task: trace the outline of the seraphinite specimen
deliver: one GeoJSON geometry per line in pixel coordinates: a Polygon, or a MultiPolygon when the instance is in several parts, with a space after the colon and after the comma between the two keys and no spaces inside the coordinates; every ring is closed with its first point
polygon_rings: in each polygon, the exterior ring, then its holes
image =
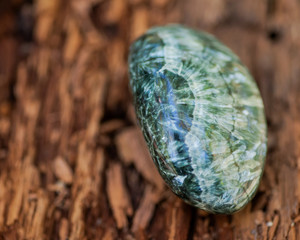
{"type": "Polygon", "coordinates": [[[170,25],[151,29],[132,44],[129,59],[130,84],[132,89],[137,116],[152,157],[161,175],[173,192],[190,204],[210,212],[229,214],[239,210],[247,204],[253,197],[259,184],[264,165],[266,153],[266,125],[262,100],[257,86],[246,68],[235,54],[212,36],[203,32],[198,32],[179,25],[170,25]]]}

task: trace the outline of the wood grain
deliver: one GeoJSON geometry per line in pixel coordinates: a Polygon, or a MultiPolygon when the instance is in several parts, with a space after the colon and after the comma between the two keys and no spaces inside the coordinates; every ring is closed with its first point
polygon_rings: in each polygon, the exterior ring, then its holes
{"type": "Polygon", "coordinates": [[[300,215],[299,211],[300,195],[300,32],[300,2],[296,0],[182,0],[37,0],[33,1],[13,0],[0,2],[0,239],[192,239],[196,240],[221,239],[300,239],[300,215]],[[127,66],[127,56],[130,43],[152,25],[177,22],[212,33],[234,50],[251,71],[261,91],[265,106],[268,125],[268,155],[263,178],[256,197],[244,210],[232,216],[207,214],[184,203],[168,190],[154,166],[136,122],[128,85],[127,66]]]}

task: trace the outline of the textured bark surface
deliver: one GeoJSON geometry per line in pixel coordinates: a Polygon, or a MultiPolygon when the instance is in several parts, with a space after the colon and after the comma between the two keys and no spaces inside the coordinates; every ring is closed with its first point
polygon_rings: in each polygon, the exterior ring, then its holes
{"type": "Polygon", "coordinates": [[[300,239],[300,96],[300,2],[296,0],[125,0],[38,0],[34,1],[13,0],[0,2],[0,239],[195,239],[300,239]],[[150,26],[177,22],[212,33],[237,53],[253,74],[261,91],[265,106],[268,124],[268,155],[263,179],[256,197],[244,210],[231,216],[221,215],[211,215],[186,205],[166,188],[152,162],[136,122],[130,94],[128,88],[127,63],[128,45],[150,26]]]}

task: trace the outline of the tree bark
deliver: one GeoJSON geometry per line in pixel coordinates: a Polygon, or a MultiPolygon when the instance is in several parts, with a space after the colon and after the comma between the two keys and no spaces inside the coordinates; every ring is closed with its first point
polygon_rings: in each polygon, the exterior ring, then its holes
{"type": "Polygon", "coordinates": [[[300,2],[296,0],[122,0],[37,0],[33,1],[11,0],[0,4],[0,239],[181,239],[207,240],[215,239],[300,239],[300,216],[299,212],[300,192],[300,40],[300,2]],[[153,164],[136,121],[128,85],[127,56],[130,43],[150,27],[175,22],[212,33],[233,50],[247,66],[257,82],[264,101],[268,125],[268,153],[263,178],[256,196],[242,211],[230,216],[209,214],[185,204],[166,187],[153,164]]]}

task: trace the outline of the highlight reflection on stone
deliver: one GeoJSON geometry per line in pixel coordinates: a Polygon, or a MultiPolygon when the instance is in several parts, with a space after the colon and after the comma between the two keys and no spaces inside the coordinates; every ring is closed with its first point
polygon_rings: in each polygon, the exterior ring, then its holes
{"type": "Polygon", "coordinates": [[[152,157],[160,173],[173,192],[190,204],[210,212],[229,214],[239,210],[247,204],[253,197],[259,184],[263,170],[266,152],[266,125],[262,100],[258,88],[249,73],[235,54],[212,36],[202,32],[198,32],[179,25],[168,25],[170,26],[152,28],[131,45],[129,60],[130,82],[134,98],[136,113],[152,157]]]}

